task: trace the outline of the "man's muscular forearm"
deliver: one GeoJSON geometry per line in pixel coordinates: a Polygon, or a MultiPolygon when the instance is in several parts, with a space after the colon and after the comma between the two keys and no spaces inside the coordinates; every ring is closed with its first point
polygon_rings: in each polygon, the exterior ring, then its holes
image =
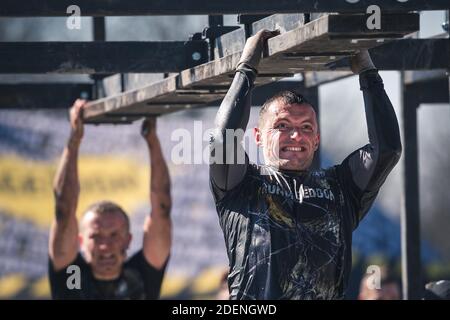
{"type": "MultiPolygon", "coordinates": [[[[215,120],[215,130],[210,141],[210,145],[211,159],[220,160],[220,163],[211,162],[210,169],[210,177],[215,186],[224,191],[229,190],[236,186],[242,180],[245,175],[247,167],[247,163],[236,163],[236,159],[230,157],[244,153],[239,151],[241,141],[236,141],[236,139],[227,140],[227,130],[245,130],[249,119],[251,103],[251,93],[257,73],[257,69],[261,58],[264,42],[269,38],[278,34],[278,31],[271,31],[263,30],[248,39],[245,46],[241,57],[236,69],[237,70],[230,88],[222,102],[215,120]],[[234,150],[231,155],[226,153],[227,150],[234,150]],[[222,155],[221,159],[217,159],[217,154],[222,155]]],[[[249,161],[246,156],[245,161],[249,161]]]]}
{"type": "Polygon", "coordinates": [[[77,166],[79,148],[83,134],[82,110],[86,102],[78,99],[70,111],[71,133],[67,144],[63,152],[54,180],[53,188],[55,199],[55,218],[50,231],[49,254],[55,270],[59,270],[65,267],[75,259],[78,251],[78,243],[77,239],[78,233],[78,228],[76,214],[78,199],[80,191],[80,187],[78,175],[78,164],[77,166]]]}
{"type": "Polygon", "coordinates": [[[79,146],[80,142],[75,139],[71,136],[63,152],[54,181],[54,187],[53,187],[56,204],[56,219],[61,222],[76,213],[77,204],[80,191],[80,187],[78,175],[78,167],[77,163],[79,146]]]}
{"type": "Polygon", "coordinates": [[[141,133],[147,145],[149,154],[151,175],[150,180],[150,195],[152,206],[152,215],[159,215],[163,218],[169,218],[171,207],[170,180],[168,168],[162,152],[160,142],[156,132],[156,118],[148,118],[143,123],[141,133]]]}
{"type": "Polygon", "coordinates": [[[170,214],[171,207],[170,184],[169,174],[167,165],[164,159],[159,140],[156,136],[147,140],[151,165],[151,172],[150,193],[152,204],[152,206],[158,206],[159,210],[153,210],[152,214],[161,214],[163,217],[168,218],[170,214]]]}
{"type": "Polygon", "coordinates": [[[63,152],[57,172],[54,181],[54,193],[56,204],[56,218],[58,222],[66,221],[69,217],[74,216],[76,212],[77,205],[80,189],[78,174],[78,167],[77,163],[78,159],[78,152],[84,132],[82,116],[83,116],[83,108],[87,101],[77,100],[70,110],[70,116],[71,132],[66,146],[63,152]]]}
{"type": "Polygon", "coordinates": [[[150,199],[152,207],[151,215],[147,217],[144,226],[144,240],[143,251],[147,261],[154,267],[158,269],[162,268],[166,263],[170,253],[172,228],[170,213],[172,204],[170,190],[170,180],[168,168],[164,158],[159,140],[156,133],[156,118],[149,118],[144,121],[142,129],[142,134],[147,144],[149,153],[151,174],[150,179],[150,199]]]}

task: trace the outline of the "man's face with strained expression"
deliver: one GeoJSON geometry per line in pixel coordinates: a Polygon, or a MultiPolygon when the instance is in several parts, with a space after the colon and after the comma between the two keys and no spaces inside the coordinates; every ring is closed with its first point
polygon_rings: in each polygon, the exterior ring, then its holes
{"type": "Polygon", "coordinates": [[[81,226],[81,232],[80,236],[81,242],[81,247],[87,261],[91,267],[95,278],[102,280],[112,280],[117,278],[121,274],[122,266],[126,259],[126,252],[131,240],[131,236],[126,218],[119,212],[112,211],[106,213],[98,214],[94,212],[88,212],[83,218],[81,226]]]}
{"type": "Polygon", "coordinates": [[[311,105],[307,104],[284,104],[281,100],[276,100],[271,104],[263,115],[259,122],[259,128],[254,129],[256,143],[263,148],[264,157],[266,164],[285,170],[292,170],[299,171],[308,169],[313,161],[315,151],[318,149],[320,138],[318,131],[318,125],[316,115],[311,105]]]}

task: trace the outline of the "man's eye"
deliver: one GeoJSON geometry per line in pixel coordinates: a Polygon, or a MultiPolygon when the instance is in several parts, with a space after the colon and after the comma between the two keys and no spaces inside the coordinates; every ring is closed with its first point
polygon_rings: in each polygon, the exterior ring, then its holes
{"type": "Polygon", "coordinates": [[[308,125],[305,125],[302,127],[304,131],[312,131],[312,126],[308,125]]]}
{"type": "Polygon", "coordinates": [[[288,126],[284,123],[283,123],[276,125],[276,127],[274,128],[279,129],[286,129],[287,127],[288,126]]]}

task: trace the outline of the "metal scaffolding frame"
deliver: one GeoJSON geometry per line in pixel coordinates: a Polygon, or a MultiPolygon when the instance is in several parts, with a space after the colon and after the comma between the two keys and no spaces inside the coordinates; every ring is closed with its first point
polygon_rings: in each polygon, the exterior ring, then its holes
{"type": "MultiPolygon", "coordinates": [[[[42,76],[37,80],[11,81],[11,77],[0,76],[0,108],[65,108],[76,98],[99,99],[92,102],[86,113],[91,123],[129,123],[148,114],[162,114],[197,106],[213,106],[223,98],[230,83],[234,67],[247,38],[263,28],[280,28],[282,33],[269,41],[268,54],[263,61],[253,100],[259,104],[276,92],[285,89],[295,89],[303,91],[319,113],[319,100],[318,89],[320,85],[350,76],[348,57],[358,49],[368,48],[379,70],[402,70],[402,111],[404,144],[403,201],[401,217],[403,299],[419,299],[422,291],[420,251],[419,189],[417,137],[417,109],[421,103],[449,103],[450,41],[448,35],[448,10],[445,34],[441,38],[417,39],[402,37],[418,30],[418,15],[412,11],[450,9],[449,0],[412,0],[405,2],[385,0],[362,0],[355,3],[344,1],[306,0],[301,2],[290,0],[267,0],[262,7],[259,0],[228,0],[202,1],[198,0],[168,1],[144,1],[140,0],[114,1],[106,8],[101,0],[78,0],[76,4],[83,8],[82,15],[94,17],[93,43],[0,43],[0,74],[61,73],[90,74],[90,81],[71,80],[67,75],[67,81],[52,81],[50,77],[42,76]],[[106,41],[105,16],[166,15],[184,15],[188,14],[209,14],[209,26],[185,42],[122,42],[114,43],[106,41]],[[377,5],[382,8],[384,21],[382,31],[365,30],[366,9],[369,5],[377,5]],[[239,26],[224,26],[222,14],[239,14],[239,26]],[[294,81],[277,81],[298,73],[303,73],[303,79],[294,81]],[[318,14],[324,12],[341,13],[324,15],[318,14]],[[30,59],[37,56],[41,59],[30,59]],[[98,55],[92,53],[105,52],[98,55]]],[[[74,3],[70,0],[29,0],[25,6],[18,0],[3,0],[0,9],[0,17],[36,17],[67,16],[66,8],[74,3]]],[[[320,164],[320,156],[316,155],[315,165],[320,164]]]]}

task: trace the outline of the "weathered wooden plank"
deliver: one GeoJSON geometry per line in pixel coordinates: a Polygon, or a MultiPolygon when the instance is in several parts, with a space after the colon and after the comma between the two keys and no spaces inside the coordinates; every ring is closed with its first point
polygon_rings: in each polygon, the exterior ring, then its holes
{"type": "MultiPolygon", "coordinates": [[[[260,72],[272,73],[276,70],[282,69],[293,73],[312,70],[317,71],[335,69],[340,69],[336,62],[345,57],[349,56],[362,49],[367,49],[378,46],[388,41],[419,30],[419,14],[384,14],[381,30],[371,30],[366,28],[366,15],[336,15],[332,14],[321,17],[295,29],[268,40],[268,58],[261,63],[260,72]]],[[[348,70],[348,65],[341,68],[348,70]]]]}
{"type": "Polygon", "coordinates": [[[176,77],[171,77],[139,89],[130,90],[118,95],[97,100],[89,103],[84,114],[87,121],[94,121],[98,117],[102,118],[105,114],[116,113],[119,111],[124,111],[123,109],[132,107],[141,107],[145,110],[147,101],[158,96],[176,91],[176,77]]]}
{"type": "MultiPolygon", "coordinates": [[[[258,80],[265,84],[269,79],[263,75],[272,75],[276,76],[280,74],[284,76],[309,70],[330,70],[330,65],[343,57],[347,57],[359,50],[373,47],[384,43],[385,38],[396,37],[416,31],[419,27],[419,16],[415,14],[396,14],[392,15],[385,15],[384,28],[375,31],[355,26],[365,22],[365,15],[327,15],[268,40],[268,56],[260,63],[258,80]],[[381,41],[374,36],[382,37],[381,41]]],[[[233,54],[181,72],[180,77],[180,88],[191,88],[199,85],[204,86],[223,86],[230,83],[230,78],[242,52],[238,52],[233,54]]],[[[341,68],[348,70],[348,65],[341,68]]]]}
{"type": "Polygon", "coordinates": [[[145,0],[109,0],[105,6],[105,0],[78,0],[74,3],[74,0],[30,0],[26,1],[8,0],[3,0],[0,9],[0,16],[9,17],[21,17],[28,16],[32,17],[45,16],[67,16],[67,8],[74,4],[80,8],[82,16],[130,16],[153,15],[190,15],[253,14],[293,13],[316,12],[362,13],[371,5],[378,5],[383,12],[403,12],[425,10],[444,10],[449,8],[448,0],[414,0],[404,1],[382,0],[338,1],[322,0],[264,0],[263,4],[260,0],[216,0],[212,1],[196,0],[179,0],[175,1],[163,0],[155,0],[151,1],[145,0]]]}
{"type": "MultiPolygon", "coordinates": [[[[329,70],[328,63],[349,55],[362,48],[369,48],[381,44],[375,36],[384,38],[398,37],[403,34],[413,32],[418,29],[418,14],[396,14],[387,18],[385,22],[396,20],[396,26],[389,29],[390,23],[386,23],[382,30],[375,31],[358,29],[354,26],[364,20],[365,15],[348,15],[339,18],[334,15],[328,15],[269,39],[268,46],[268,54],[261,62],[257,79],[255,85],[260,86],[304,70],[329,70]],[[343,26],[339,23],[347,24],[347,29],[343,26]]],[[[115,97],[108,99],[100,100],[100,106],[95,107],[95,116],[100,116],[105,112],[111,115],[115,114],[140,115],[151,112],[171,112],[183,108],[183,104],[190,107],[196,107],[221,98],[225,93],[231,82],[238,62],[242,52],[239,51],[204,64],[182,71],[178,76],[158,82],[140,89],[132,90],[115,97]]]]}
{"type": "MultiPolygon", "coordinates": [[[[241,56],[242,52],[239,52],[220,59],[212,61],[194,68],[182,71],[179,78],[179,88],[192,89],[205,88],[212,89],[229,87],[234,76],[236,66],[241,56]]],[[[290,72],[286,72],[281,68],[271,72],[259,72],[255,82],[256,86],[265,84],[270,82],[277,81],[282,78],[291,76],[295,73],[290,72]]]]}
{"type": "Polygon", "coordinates": [[[242,28],[233,31],[225,34],[215,39],[214,56],[216,59],[224,57],[243,50],[246,40],[245,30],[242,28]]]}
{"type": "Polygon", "coordinates": [[[227,90],[220,90],[217,92],[211,92],[208,90],[185,90],[177,89],[177,80],[178,76],[171,76],[160,81],[138,88],[127,91],[117,95],[90,102],[85,111],[85,116],[87,123],[101,123],[104,121],[107,123],[115,122],[119,123],[133,121],[143,116],[174,112],[179,110],[206,104],[212,101],[222,99],[227,90]]]}
{"type": "Polygon", "coordinates": [[[252,34],[256,34],[259,31],[264,29],[271,30],[279,30],[281,34],[299,27],[303,26],[305,22],[303,14],[295,13],[297,14],[276,14],[257,21],[252,24],[252,34]]]}
{"type": "Polygon", "coordinates": [[[102,85],[105,96],[110,96],[119,94],[126,90],[123,89],[123,74],[114,74],[103,79],[100,85],[102,85]]]}
{"type": "MultiPolygon", "coordinates": [[[[254,34],[263,29],[272,30],[278,30],[283,33],[301,26],[304,24],[304,14],[274,14],[250,24],[250,35],[254,34]]],[[[241,28],[225,34],[215,40],[214,58],[221,58],[226,56],[243,50],[246,40],[246,34],[244,28],[241,28]]]]}
{"type": "Polygon", "coordinates": [[[179,82],[179,88],[193,88],[194,85],[203,87],[208,86],[212,87],[217,86],[221,87],[229,85],[231,81],[231,76],[234,72],[234,70],[241,56],[241,52],[237,52],[220,59],[215,60],[191,69],[185,70],[180,73],[179,82]]]}

